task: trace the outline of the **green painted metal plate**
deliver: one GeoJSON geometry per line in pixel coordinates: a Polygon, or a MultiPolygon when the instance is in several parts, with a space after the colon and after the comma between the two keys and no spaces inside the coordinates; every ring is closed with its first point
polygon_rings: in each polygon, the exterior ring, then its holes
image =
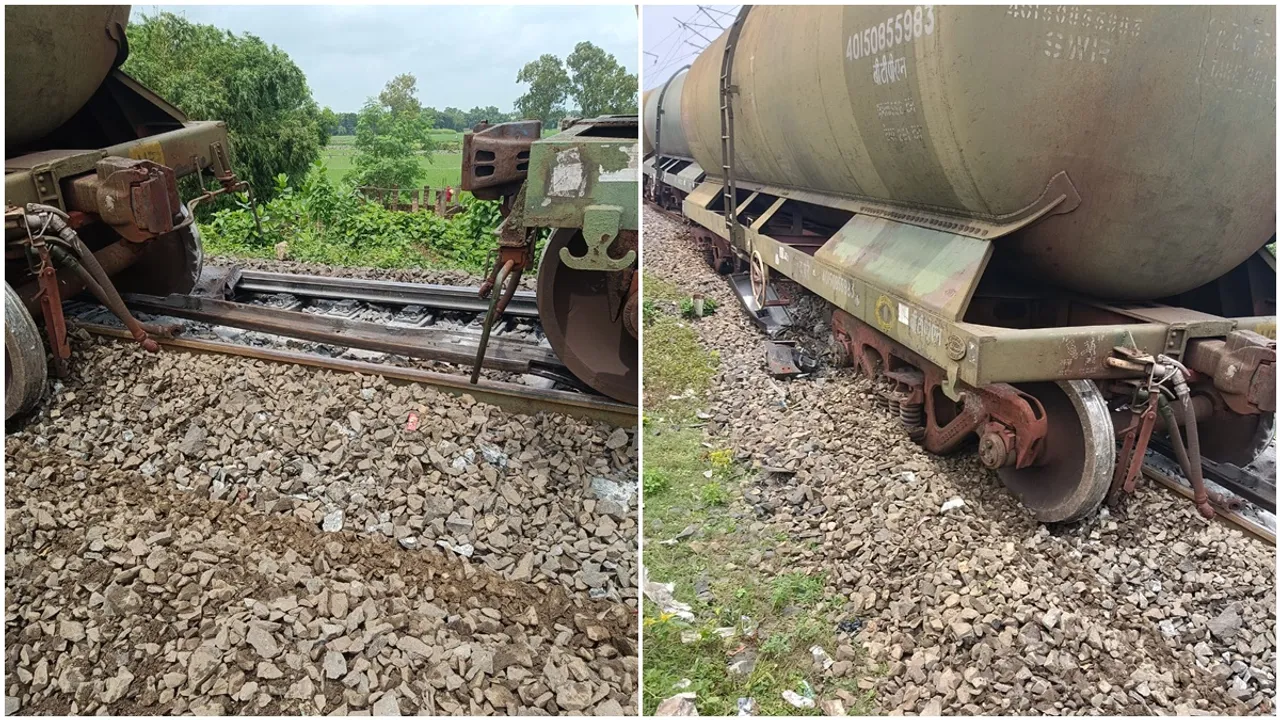
{"type": "Polygon", "coordinates": [[[991,242],[874,217],[858,215],[849,220],[814,256],[817,260],[840,272],[881,287],[892,288],[914,304],[926,308],[947,320],[960,321],[991,254],[991,242]]]}
{"type": "Polygon", "coordinates": [[[640,152],[637,118],[630,116],[599,118],[583,121],[556,135],[534,142],[530,150],[529,171],[526,187],[525,224],[532,227],[582,228],[585,210],[591,206],[616,206],[620,211],[620,230],[639,230],[638,204],[640,152]]]}

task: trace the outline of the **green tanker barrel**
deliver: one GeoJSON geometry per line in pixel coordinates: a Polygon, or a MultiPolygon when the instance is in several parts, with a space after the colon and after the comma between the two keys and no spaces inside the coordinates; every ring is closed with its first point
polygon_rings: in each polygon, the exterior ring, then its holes
{"type": "Polygon", "coordinates": [[[10,5],[5,8],[5,139],[11,148],[36,140],[57,128],[85,105],[111,71],[123,45],[124,31],[129,15],[129,6],[73,6],[10,5]]]}
{"type": "MultiPolygon", "coordinates": [[[[646,154],[655,150],[654,144],[660,139],[662,155],[686,158],[693,158],[681,119],[681,97],[687,71],[680,71],[670,79],[663,95],[663,84],[653,88],[645,95],[643,111],[643,132],[646,150],[646,154]],[[657,139],[656,130],[658,111],[657,102],[661,96],[663,107],[661,136],[657,139]]],[[[720,167],[718,161],[714,167],[720,167]]]]}
{"type": "MultiPolygon", "coordinates": [[[[996,259],[1035,281],[1102,297],[1148,299],[1172,295],[1213,280],[1245,260],[1275,233],[1275,8],[1223,6],[1104,7],[755,6],[748,15],[733,57],[736,179],[996,220],[1035,205],[1056,173],[1064,171],[1081,198],[1079,206],[996,240],[996,259]]],[[[700,54],[683,85],[682,118],[694,159],[718,175],[722,156],[718,89],[724,36],[700,54]]]]}

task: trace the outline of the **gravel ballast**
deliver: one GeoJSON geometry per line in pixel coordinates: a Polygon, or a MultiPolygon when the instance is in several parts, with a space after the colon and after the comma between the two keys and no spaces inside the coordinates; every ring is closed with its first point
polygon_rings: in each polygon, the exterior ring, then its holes
{"type": "Polygon", "coordinates": [[[946,458],[925,454],[872,399],[870,383],[849,369],[828,366],[827,304],[789,283],[796,323],[792,336],[825,360],[817,375],[789,381],[771,378],[764,369],[764,334],[747,318],[725,280],[711,272],[679,223],[645,208],[645,271],[717,300],[720,310],[695,324],[704,343],[722,358],[707,405],[707,434],[759,469],[745,496],[761,522],[788,539],[762,560],[762,572],[826,571],[828,592],[843,596],[843,607],[829,619],[864,622],[849,640],[866,652],[859,674],[885,714],[1274,714],[1275,685],[1275,552],[1231,527],[1201,519],[1188,501],[1145,482],[1120,517],[1105,510],[1080,523],[1054,528],[1037,523],[968,452],[946,458]]]}
{"type": "Polygon", "coordinates": [[[149,356],[131,344],[78,338],[72,377],[54,386],[37,415],[6,435],[6,709],[24,713],[112,713],[632,714],[637,706],[636,607],[636,451],[633,431],[552,414],[518,415],[419,385],[395,385],[382,379],[222,356],[165,352],[149,356]]]}

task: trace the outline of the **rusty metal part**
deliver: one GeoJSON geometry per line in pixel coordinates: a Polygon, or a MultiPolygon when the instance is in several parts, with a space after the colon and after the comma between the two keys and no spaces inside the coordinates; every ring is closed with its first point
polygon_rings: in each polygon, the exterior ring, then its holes
{"type": "Polygon", "coordinates": [[[130,330],[137,342],[151,353],[159,348],[148,336],[145,330],[127,311],[109,276],[97,259],[66,221],[66,213],[54,207],[28,202],[20,222],[26,226],[30,245],[40,256],[38,281],[41,285],[39,296],[46,322],[50,323],[51,341],[55,341],[58,333],[62,335],[62,346],[54,345],[55,371],[66,373],[65,360],[71,353],[66,345],[58,284],[44,242],[59,246],[68,253],[89,276],[111,309],[130,330]]]}
{"type": "MultiPolygon", "coordinates": [[[[618,427],[631,427],[637,423],[636,408],[600,397],[579,393],[537,388],[483,379],[473,386],[466,377],[386,364],[371,363],[282,350],[183,338],[160,338],[160,344],[170,349],[191,352],[232,355],[285,364],[306,366],[338,371],[382,376],[393,381],[425,384],[455,395],[470,395],[479,401],[493,404],[509,411],[522,413],[551,412],[605,422],[618,427]]],[[[120,339],[127,339],[127,334],[120,329],[78,322],[77,326],[95,334],[120,339]]]]}
{"type": "MultiPolygon", "coordinates": [[[[150,160],[172,169],[177,178],[185,177],[204,167],[212,167],[218,157],[220,147],[224,156],[228,133],[224,122],[212,121],[195,121],[180,123],[172,119],[166,124],[176,129],[156,134],[131,138],[105,147],[89,150],[65,149],[43,150],[5,159],[5,200],[7,204],[19,206],[35,202],[66,208],[64,186],[73,178],[94,172],[100,160],[107,156],[150,160]]],[[[142,109],[169,116],[158,108],[150,105],[142,109]]]]}
{"type": "MultiPolygon", "coordinates": [[[[1274,475],[1261,475],[1249,469],[1227,463],[1220,463],[1202,457],[1201,461],[1204,478],[1215,483],[1236,496],[1235,500],[1242,499],[1274,514],[1276,510],[1276,479],[1274,475]]],[[[1174,457],[1174,449],[1172,443],[1158,437],[1153,439],[1151,445],[1153,450],[1168,457],[1174,457]]],[[[1214,493],[1209,490],[1208,495],[1211,503],[1222,504],[1214,498],[1214,493]]]]}
{"type": "Polygon", "coordinates": [[[979,434],[979,442],[978,451],[980,462],[989,469],[994,470],[1014,464],[1015,460],[1016,435],[1009,427],[997,422],[990,422],[985,424],[979,434]]]}
{"type": "MultiPolygon", "coordinates": [[[[146,245],[141,245],[122,239],[97,251],[93,254],[108,275],[114,275],[133,264],[145,251],[146,245]]],[[[40,289],[38,279],[33,279],[16,290],[32,316],[41,316],[42,310],[38,297],[40,289]]],[[[58,276],[60,297],[71,298],[86,289],[80,277],[70,273],[60,273],[58,276]]]]}
{"type": "Polygon", "coordinates": [[[543,329],[556,354],[571,372],[590,387],[621,402],[635,404],[638,398],[639,360],[637,339],[626,330],[622,313],[613,313],[609,299],[619,288],[609,280],[612,273],[573,269],[560,261],[560,250],[567,247],[581,252],[582,236],[571,229],[556,229],[548,242],[538,272],[537,296],[543,329]]]}
{"type": "Polygon", "coordinates": [[[816,369],[817,364],[815,360],[796,346],[795,342],[767,342],[765,346],[766,354],[766,367],[771,376],[778,377],[792,377],[810,372],[816,369]]]}
{"type": "MultiPolygon", "coordinates": [[[[1215,507],[1214,518],[1235,526],[1257,539],[1263,542],[1269,547],[1274,547],[1277,541],[1277,537],[1274,531],[1256,522],[1234,509],[1226,507],[1215,507]]],[[[1158,469],[1145,464],[1142,469],[1143,474],[1158,484],[1189,499],[1194,498],[1194,491],[1158,469]]]]}
{"type": "Polygon", "coordinates": [[[505,195],[512,195],[528,175],[531,144],[541,137],[542,127],[540,120],[501,123],[493,126],[484,121],[463,135],[461,187],[481,199],[493,200],[505,195]]]}
{"type": "Polygon", "coordinates": [[[1150,398],[1140,412],[1135,411],[1133,422],[1117,434],[1124,437],[1121,452],[1116,464],[1109,496],[1118,499],[1120,491],[1130,495],[1135,490],[1137,477],[1143,464],[1146,451],[1156,424],[1157,414],[1157,403],[1154,398],[1150,398]]]}
{"type": "MultiPolygon", "coordinates": [[[[625,323],[623,316],[628,302],[638,290],[637,272],[636,265],[621,265],[617,270],[605,272],[608,285],[607,299],[609,306],[610,317],[616,321],[625,323]]],[[[623,229],[619,234],[611,249],[618,253],[638,257],[638,232],[623,229]]],[[[577,270],[597,269],[573,263],[565,262],[568,267],[577,270]]],[[[566,248],[561,254],[562,262],[568,253],[566,248]]]]}
{"type": "Polygon", "coordinates": [[[945,375],[925,359],[844,312],[835,309],[832,320],[832,332],[858,366],[870,377],[885,377],[898,384],[896,399],[901,414],[923,402],[922,431],[911,434],[927,451],[938,454],[950,453],[975,432],[980,435],[980,459],[999,474],[1006,487],[1043,522],[1067,522],[1086,516],[1097,508],[1108,491],[1115,462],[1115,444],[1109,412],[1095,385],[1087,381],[1029,384],[1016,387],[1002,384],[962,389],[959,403],[950,402],[940,391],[945,375]]]}
{"type": "Polygon", "coordinates": [[[1212,378],[1214,387],[1223,394],[1223,398],[1233,411],[1240,414],[1274,412],[1276,408],[1276,340],[1248,330],[1234,330],[1221,339],[1198,339],[1188,343],[1184,363],[1190,368],[1212,378]]]}
{"type": "MultiPolygon", "coordinates": [[[[1202,457],[1216,462],[1233,464],[1242,467],[1249,466],[1275,438],[1275,413],[1239,415],[1224,407],[1218,410],[1199,426],[1199,432],[1202,457]]],[[[1192,396],[1194,401],[1201,396],[1192,396]]]]}
{"type": "Polygon", "coordinates": [[[96,214],[123,237],[134,242],[142,242],[175,230],[175,218],[182,218],[181,204],[174,170],[151,161],[108,156],[98,162],[93,173],[73,178],[63,187],[66,209],[96,214]]]}
{"type": "Polygon", "coordinates": [[[758,184],[825,197],[880,205],[916,224],[935,212],[996,239],[1000,263],[1044,282],[1097,296],[1147,299],[1168,296],[1215,279],[1242,262],[1275,232],[1275,59],[1275,7],[1231,7],[1207,16],[1200,8],[1161,6],[1094,9],[990,6],[778,6],[756,6],[742,28],[732,68],[723,69],[725,35],[711,44],[697,57],[684,82],[680,111],[694,158],[719,177],[722,137],[720,83],[730,75],[735,86],[735,171],[739,190],[758,184]],[[1061,174],[1088,199],[1075,209],[1025,226],[1010,221],[1043,208],[1042,191],[1061,174]],[[1145,95],[1138,106],[1124,90],[1141,77],[1145,95]],[[1211,101],[1220,113],[1178,112],[1211,101]],[[1257,154],[1224,155],[1227,147],[1258,147],[1257,154]],[[1101,114],[1059,108],[1103,107],[1101,114]]]}
{"type": "Polygon", "coordinates": [[[1089,515],[1101,504],[1110,488],[1115,464],[1115,437],[1107,407],[1095,385],[1089,381],[1024,384],[1018,389],[1036,398],[1043,407],[1048,431],[1037,464],[1021,469],[1006,467],[996,471],[1006,487],[1043,522],[1071,522],[1089,515]]]}
{"type": "Polygon", "coordinates": [[[845,346],[848,356],[870,377],[899,371],[896,377],[905,380],[912,377],[910,403],[923,402],[926,422],[920,445],[930,452],[943,455],[954,450],[970,435],[978,431],[988,422],[995,422],[1009,429],[1010,435],[1003,439],[1009,444],[1016,468],[1026,468],[1036,463],[1048,430],[1044,412],[1034,397],[1006,384],[994,384],[979,388],[964,387],[960,402],[952,403],[939,391],[946,377],[938,368],[919,355],[875,330],[866,323],[838,309],[833,312],[831,326],[836,340],[845,346]],[[900,372],[903,367],[918,371],[918,380],[914,375],[900,372]]]}
{"type": "MultiPolygon", "coordinates": [[[[180,229],[147,242],[133,262],[113,272],[108,270],[116,286],[120,291],[155,295],[184,294],[192,291],[202,272],[204,259],[201,237],[196,224],[190,224],[180,229]]],[[[94,254],[101,259],[102,254],[94,254]]]]}
{"type": "Polygon", "coordinates": [[[13,288],[5,282],[5,313],[4,317],[5,361],[6,421],[35,407],[42,395],[47,381],[48,369],[44,347],[38,326],[13,288]]]}
{"type": "MultiPolygon", "coordinates": [[[[55,246],[52,250],[60,266],[71,269],[80,279],[83,285],[126,326],[136,341],[149,351],[153,352],[158,351],[158,346],[150,337],[152,325],[139,321],[131,315],[113,286],[110,291],[101,284],[91,271],[72,254],[55,246]]],[[[56,313],[61,323],[62,314],[60,306],[56,313]]],[[[50,316],[46,307],[46,319],[50,316]]],[[[69,356],[69,346],[65,349],[69,356]]]]}
{"type": "Polygon", "coordinates": [[[470,376],[470,381],[473,385],[478,382],[480,373],[486,353],[493,323],[502,312],[498,309],[505,294],[509,298],[513,290],[507,290],[507,282],[514,268],[514,261],[508,260],[498,272],[493,282],[500,292],[493,293],[482,326],[482,332],[470,376]]]}
{"type": "MultiPolygon", "coordinates": [[[[184,318],[311,341],[424,359],[445,361],[470,366],[476,355],[477,339],[476,334],[436,328],[396,328],[373,323],[190,296],[172,295],[165,298],[130,294],[126,299],[128,306],[143,312],[184,318]]],[[[561,364],[551,352],[536,343],[506,339],[489,347],[483,366],[494,369],[525,373],[553,370],[561,364]]]]}
{"type": "Polygon", "coordinates": [[[51,351],[52,361],[55,376],[62,378],[67,376],[69,371],[68,365],[71,354],[62,307],[62,299],[59,293],[56,273],[49,248],[39,235],[32,242],[32,251],[36,254],[38,264],[36,271],[39,290],[37,297],[46,327],[46,333],[51,351]]]}
{"type": "Polygon", "coordinates": [[[641,296],[640,291],[640,273],[632,273],[631,284],[623,311],[622,316],[627,332],[634,338],[639,338],[641,296]]]}

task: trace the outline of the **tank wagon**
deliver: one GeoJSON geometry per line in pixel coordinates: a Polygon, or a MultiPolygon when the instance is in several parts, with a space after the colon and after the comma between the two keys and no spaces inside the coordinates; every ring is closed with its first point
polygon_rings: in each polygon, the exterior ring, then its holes
{"type": "Polygon", "coordinates": [[[695,236],[721,271],[750,274],[752,310],[781,302],[769,279],[778,273],[828,300],[834,341],[847,360],[874,377],[909,433],[929,451],[944,454],[976,439],[980,458],[1041,521],[1069,521],[1088,515],[1111,491],[1131,490],[1152,435],[1168,439],[1193,485],[1201,514],[1213,514],[1201,474],[1202,459],[1245,466],[1273,439],[1275,406],[1275,259],[1265,245],[1275,237],[1275,9],[1271,7],[856,7],[744,6],[735,23],[683,70],[646,96],[644,178],[646,198],[693,221],[695,236]]]}
{"type": "Polygon", "coordinates": [[[61,301],[87,289],[123,319],[137,341],[153,351],[156,347],[145,328],[128,314],[120,292],[163,294],[189,291],[201,273],[202,253],[193,213],[195,205],[221,193],[248,190],[230,168],[227,130],[222,122],[194,122],[119,69],[127,56],[128,6],[10,6],[5,8],[6,63],[5,254],[5,317],[6,419],[35,406],[42,394],[49,368],[37,319],[43,320],[56,374],[66,373],[70,352],[61,301]],[[178,193],[178,179],[210,172],[220,182],[220,189],[201,193],[184,204],[178,193]]]}
{"type": "Polygon", "coordinates": [[[621,402],[637,404],[639,380],[638,321],[639,294],[638,257],[640,140],[637,116],[604,116],[562,123],[561,132],[543,139],[539,120],[479,125],[464,136],[462,187],[482,199],[500,200],[504,219],[498,230],[496,259],[488,280],[481,287],[481,297],[493,297],[485,332],[515,292],[522,272],[537,265],[537,301],[542,327],[555,352],[569,370],[590,387],[621,402]],[[535,258],[537,241],[545,229],[551,230],[540,259],[535,258]]]}

